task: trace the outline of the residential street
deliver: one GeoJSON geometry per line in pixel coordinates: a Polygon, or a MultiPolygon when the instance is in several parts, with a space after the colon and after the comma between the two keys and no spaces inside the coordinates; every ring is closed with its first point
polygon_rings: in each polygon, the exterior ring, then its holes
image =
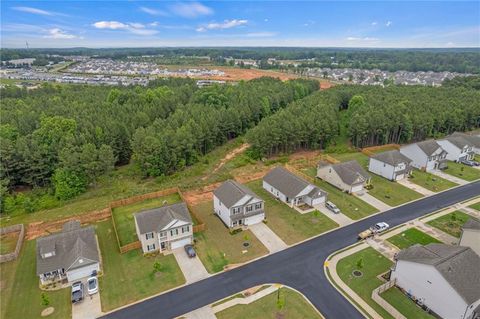
{"type": "Polygon", "coordinates": [[[303,293],[326,318],[363,318],[362,314],[331,285],[324,272],[323,263],[330,254],[352,244],[357,241],[357,234],[377,222],[384,221],[388,223],[393,227],[413,219],[473,197],[480,194],[480,180],[425,198],[407,204],[338,229],[248,264],[158,296],[108,314],[103,318],[174,318],[256,285],[267,283],[280,283],[293,288],[303,293]]]}

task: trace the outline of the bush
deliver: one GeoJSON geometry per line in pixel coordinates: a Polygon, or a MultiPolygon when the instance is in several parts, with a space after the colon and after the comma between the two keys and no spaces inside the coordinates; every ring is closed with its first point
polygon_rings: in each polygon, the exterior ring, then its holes
{"type": "Polygon", "coordinates": [[[234,235],[243,231],[242,230],[241,228],[235,228],[237,229],[230,230],[230,235],[234,235]]]}

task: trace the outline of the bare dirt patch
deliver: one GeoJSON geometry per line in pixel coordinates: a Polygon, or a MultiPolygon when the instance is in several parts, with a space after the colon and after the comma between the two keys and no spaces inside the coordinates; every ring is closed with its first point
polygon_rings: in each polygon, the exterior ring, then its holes
{"type": "Polygon", "coordinates": [[[202,176],[202,180],[206,180],[209,176],[215,173],[222,167],[226,164],[225,163],[234,158],[238,155],[242,153],[250,146],[248,143],[245,143],[227,153],[220,161],[211,172],[203,177],[202,176]]]}

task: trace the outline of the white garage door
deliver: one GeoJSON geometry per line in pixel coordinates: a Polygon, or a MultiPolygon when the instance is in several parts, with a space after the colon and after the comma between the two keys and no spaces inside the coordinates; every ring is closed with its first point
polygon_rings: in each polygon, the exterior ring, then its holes
{"type": "Polygon", "coordinates": [[[404,178],[404,174],[400,174],[398,175],[397,175],[395,179],[398,180],[400,180],[404,178]]]}
{"type": "Polygon", "coordinates": [[[67,277],[69,282],[73,282],[83,278],[89,277],[93,274],[91,273],[96,270],[98,273],[99,269],[99,266],[97,262],[96,264],[68,271],[67,272],[67,277]]]}
{"type": "Polygon", "coordinates": [[[262,222],[264,218],[264,214],[260,214],[258,215],[253,216],[246,218],[245,218],[244,222],[246,226],[256,224],[262,222]]]}
{"type": "Polygon", "coordinates": [[[186,238],[172,242],[171,245],[171,247],[172,251],[174,249],[180,248],[188,244],[191,244],[191,237],[188,237],[186,238]]]}
{"type": "Polygon", "coordinates": [[[318,205],[323,203],[325,202],[325,198],[323,195],[322,197],[316,198],[312,200],[312,206],[314,205],[318,205]]]}
{"type": "Polygon", "coordinates": [[[354,193],[359,192],[363,190],[363,184],[359,184],[359,185],[352,186],[351,192],[354,193]]]}

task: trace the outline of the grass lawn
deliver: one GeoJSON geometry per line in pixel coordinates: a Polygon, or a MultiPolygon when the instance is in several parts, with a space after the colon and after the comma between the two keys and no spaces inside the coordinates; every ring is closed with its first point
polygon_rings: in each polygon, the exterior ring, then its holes
{"type": "MultiPolygon", "coordinates": [[[[341,191],[335,187],[324,181],[317,178],[315,178],[315,184],[322,189],[328,193],[327,200],[331,201],[336,204],[343,214],[354,220],[362,218],[378,212],[377,209],[358,198],[341,191]]],[[[315,177],[316,173],[316,168],[309,168],[302,171],[309,176],[315,177]]]]}
{"type": "Polygon", "coordinates": [[[393,287],[380,294],[382,298],[383,298],[388,302],[407,318],[429,319],[434,319],[434,317],[426,312],[415,304],[412,300],[407,297],[396,287],[393,287]]]}
{"type": "Polygon", "coordinates": [[[473,168],[463,164],[450,161],[448,163],[448,167],[443,171],[446,173],[455,176],[468,181],[473,181],[479,179],[480,179],[480,170],[473,168]]]}
{"type": "Polygon", "coordinates": [[[474,209],[480,211],[480,202],[473,204],[469,206],[469,207],[474,209]]]}
{"type": "Polygon", "coordinates": [[[280,311],[278,310],[277,305],[278,292],[274,292],[258,300],[247,305],[236,305],[215,314],[218,319],[242,319],[247,318],[251,319],[282,318],[294,319],[315,318],[321,318],[317,311],[308,303],[302,295],[288,288],[280,288],[280,300],[284,300],[285,307],[280,311]]]}
{"type": "Polygon", "coordinates": [[[265,201],[265,209],[267,221],[267,225],[281,238],[289,245],[301,241],[339,226],[338,224],[323,214],[317,211],[305,214],[301,214],[292,208],[277,200],[269,193],[262,188],[262,180],[257,180],[246,184],[247,186],[265,201]]]}
{"type": "Polygon", "coordinates": [[[144,257],[140,249],[130,251],[121,255],[116,243],[112,222],[109,220],[96,224],[96,231],[99,241],[100,248],[102,256],[104,274],[100,278],[101,302],[103,311],[107,311],[133,302],[175,287],[185,283],[184,277],[173,255],[171,254],[166,256],[160,255],[153,257],[144,257]],[[153,264],[157,261],[161,264],[162,270],[158,275],[153,272],[153,264]]]}
{"type": "Polygon", "coordinates": [[[223,270],[225,266],[229,264],[242,263],[269,253],[267,249],[255,236],[250,230],[242,231],[233,235],[230,234],[228,229],[218,217],[213,214],[213,201],[206,201],[200,203],[192,208],[205,223],[207,228],[203,231],[195,234],[195,248],[199,257],[209,273],[215,273],[223,270]],[[242,245],[246,240],[250,244],[247,248],[242,245]]]}
{"type": "Polygon", "coordinates": [[[426,223],[441,230],[455,237],[459,238],[461,234],[461,228],[466,221],[472,217],[467,214],[460,211],[454,211],[454,212],[444,215],[426,223]]]}
{"type": "MultiPolygon", "coordinates": [[[[1,280],[2,280],[0,316],[2,318],[40,318],[41,311],[47,307],[42,305],[42,300],[41,296],[42,292],[39,288],[39,279],[36,275],[36,242],[33,240],[29,241],[25,241],[18,259],[14,261],[0,264],[1,280]]],[[[70,288],[53,291],[45,292],[50,302],[50,306],[55,308],[54,313],[48,317],[62,319],[71,317],[70,288]]]]}
{"type": "Polygon", "coordinates": [[[390,181],[380,176],[370,173],[371,177],[371,181],[373,188],[368,191],[369,194],[375,197],[381,201],[391,206],[397,206],[416,199],[423,197],[423,195],[412,190],[402,185],[392,181],[390,181]]]}
{"type": "Polygon", "coordinates": [[[434,192],[438,192],[443,191],[452,187],[457,186],[457,184],[430,173],[419,170],[414,170],[409,180],[414,183],[422,187],[434,192]]]}
{"type": "Polygon", "coordinates": [[[419,244],[424,245],[431,243],[441,243],[440,241],[421,231],[415,228],[411,228],[403,232],[387,239],[388,241],[396,246],[401,249],[405,249],[415,244],[419,244]]]}
{"type": "Polygon", "coordinates": [[[340,260],[337,264],[337,272],[341,279],[378,313],[384,318],[392,318],[392,316],[379,305],[371,299],[371,295],[372,291],[383,283],[377,276],[388,271],[393,263],[385,257],[372,248],[367,248],[348,256],[340,260]],[[358,269],[357,264],[361,258],[363,261],[363,266],[360,270],[364,275],[360,277],[354,277],[352,274],[353,271],[358,269]]]}
{"type": "Polygon", "coordinates": [[[158,198],[150,199],[133,204],[112,209],[112,213],[115,221],[115,225],[118,233],[120,243],[122,246],[136,241],[138,240],[135,227],[135,223],[133,214],[141,211],[158,207],[164,206],[165,201],[167,205],[176,203],[181,201],[180,195],[177,193],[175,193],[170,195],[164,196],[158,198]]]}
{"type": "Polygon", "coordinates": [[[15,251],[16,245],[19,238],[19,236],[20,232],[10,232],[12,233],[5,234],[1,236],[0,237],[0,253],[1,255],[10,253],[15,251]]]}

